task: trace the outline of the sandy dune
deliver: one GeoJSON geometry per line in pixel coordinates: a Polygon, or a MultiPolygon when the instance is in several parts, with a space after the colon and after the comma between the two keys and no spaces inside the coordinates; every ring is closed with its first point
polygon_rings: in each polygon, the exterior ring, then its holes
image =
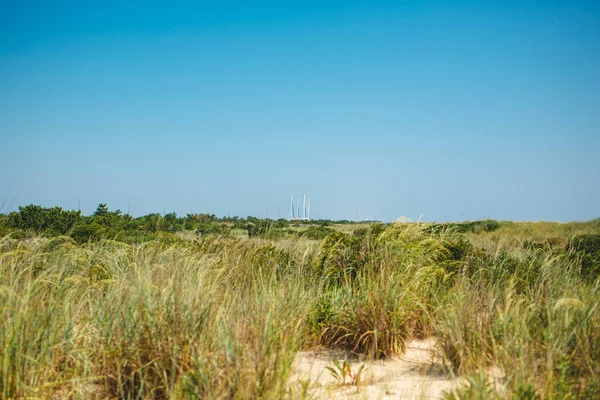
{"type": "Polygon", "coordinates": [[[365,363],[365,369],[361,376],[359,385],[350,384],[348,378],[345,385],[338,382],[325,367],[333,366],[332,359],[345,360],[345,354],[329,351],[298,352],[294,365],[295,372],[292,381],[294,392],[303,391],[310,397],[319,398],[394,399],[430,399],[441,398],[443,390],[449,390],[460,386],[464,381],[449,375],[443,370],[440,357],[436,355],[434,340],[415,340],[409,343],[405,354],[401,357],[382,361],[362,362],[358,360],[349,360],[353,374],[365,363]]]}

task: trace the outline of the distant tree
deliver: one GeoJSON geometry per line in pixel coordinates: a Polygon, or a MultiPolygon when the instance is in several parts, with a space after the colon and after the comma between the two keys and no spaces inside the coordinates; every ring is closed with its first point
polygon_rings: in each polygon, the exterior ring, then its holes
{"type": "Polygon", "coordinates": [[[186,219],[200,223],[211,222],[215,222],[219,219],[213,214],[204,213],[200,214],[187,214],[186,219]]]}
{"type": "Polygon", "coordinates": [[[150,232],[155,232],[160,230],[161,220],[162,222],[162,216],[157,213],[152,213],[139,218],[141,229],[150,232]]]}
{"type": "Polygon", "coordinates": [[[101,224],[88,217],[84,219],[79,223],[75,225],[70,233],[70,235],[77,243],[81,244],[86,243],[91,240],[98,240],[109,236],[107,226],[101,224]]]}
{"type": "Polygon", "coordinates": [[[90,240],[97,240],[103,238],[108,238],[115,239],[127,234],[127,230],[131,229],[135,230],[135,225],[131,226],[132,217],[129,215],[123,215],[121,210],[110,211],[106,204],[100,203],[95,211],[91,216],[82,218],[73,228],[71,235],[78,243],[84,243],[90,240]]]}
{"type": "Polygon", "coordinates": [[[288,220],[281,218],[275,222],[273,226],[276,228],[286,228],[290,225],[288,220]]]}
{"type": "Polygon", "coordinates": [[[97,208],[93,215],[98,217],[105,216],[106,216],[109,212],[107,205],[108,204],[104,204],[100,203],[97,208]]]}
{"type": "Polygon", "coordinates": [[[322,240],[330,234],[336,230],[323,226],[311,226],[304,231],[298,232],[298,236],[304,237],[315,240],[322,240]]]}
{"type": "Polygon", "coordinates": [[[32,229],[37,233],[60,234],[66,234],[76,223],[80,219],[81,215],[79,211],[65,211],[60,207],[46,208],[36,205],[29,205],[24,207],[19,207],[19,211],[10,213],[7,217],[6,226],[21,229],[32,229]]]}
{"type": "Polygon", "coordinates": [[[161,225],[161,230],[169,232],[173,232],[180,231],[183,226],[183,220],[178,218],[175,212],[171,212],[171,213],[164,215],[161,225]]]}

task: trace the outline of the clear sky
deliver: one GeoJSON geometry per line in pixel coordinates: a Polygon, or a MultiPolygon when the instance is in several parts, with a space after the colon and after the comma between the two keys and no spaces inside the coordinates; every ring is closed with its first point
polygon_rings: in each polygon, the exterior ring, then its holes
{"type": "Polygon", "coordinates": [[[221,215],[289,216],[289,194],[310,194],[314,218],[392,220],[401,216],[441,221],[489,218],[519,220],[585,220],[600,216],[600,1],[310,1],[24,1],[0,0],[0,213],[28,204],[55,205],[91,213],[100,201],[138,216],[153,212],[211,212],[221,215]]]}

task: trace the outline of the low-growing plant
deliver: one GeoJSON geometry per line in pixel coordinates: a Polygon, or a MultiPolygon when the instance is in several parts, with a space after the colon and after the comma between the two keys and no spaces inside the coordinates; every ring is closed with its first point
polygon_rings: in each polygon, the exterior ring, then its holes
{"type": "Polygon", "coordinates": [[[365,370],[365,364],[363,364],[357,369],[353,372],[350,364],[346,359],[341,363],[336,358],[332,362],[334,367],[328,366],[325,367],[330,373],[332,377],[336,380],[338,384],[342,385],[346,385],[346,377],[350,378],[349,384],[354,385],[360,385],[362,381],[362,375],[365,370]]]}
{"type": "Polygon", "coordinates": [[[443,395],[443,400],[490,400],[503,398],[499,393],[495,390],[482,370],[478,374],[472,375],[467,378],[467,383],[460,388],[450,391],[445,391],[443,395]]]}

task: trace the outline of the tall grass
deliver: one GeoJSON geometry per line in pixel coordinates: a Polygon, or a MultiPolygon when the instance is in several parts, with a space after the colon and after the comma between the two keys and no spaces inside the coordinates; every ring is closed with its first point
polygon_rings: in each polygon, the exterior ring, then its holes
{"type": "Polygon", "coordinates": [[[311,289],[304,284],[301,270],[291,270],[278,276],[277,269],[287,269],[285,264],[264,271],[264,256],[256,256],[260,262],[253,262],[248,249],[234,247],[209,255],[187,245],[165,246],[157,242],[134,246],[108,241],[77,247],[67,241],[47,252],[47,241],[42,239],[34,243],[13,243],[4,239],[1,263],[1,307],[3,314],[0,340],[3,345],[1,384],[4,398],[29,397],[47,397],[58,392],[65,396],[141,398],[190,397],[225,397],[232,398],[279,397],[283,393],[295,352],[300,343],[300,327],[307,310],[311,289]]]}
{"type": "Polygon", "coordinates": [[[469,377],[471,385],[449,396],[470,397],[485,393],[501,397],[592,398],[600,394],[600,279],[580,273],[582,256],[566,246],[571,233],[597,232],[595,224],[557,229],[555,233],[528,231],[530,225],[523,227],[523,238],[517,243],[504,223],[497,231],[463,235],[452,231],[432,232],[425,224],[377,225],[348,234],[334,232],[321,241],[290,237],[278,240],[226,238],[180,239],[169,237],[135,245],[106,240],[79,245],[67,237],[14,239],[9,236],[0,239],[0,385],[2,398],[261,398],[293,397],[288,382],[297,350],[317,346],[344,349],[373,359],[400,355],[411,338],[434,336],[451,372],[469,377]],[[561,239],[548,246],[527,246],[522,243],[555,235],[561,239]],[[489,370],[500,370],[500,378],[488,380],[489,370]]]}
{"type": "Polygon", "coordinates": [[[431,321],[442,350],[456,373],[477,375],[481,371],[493,366],[501,369],[505,377],[494,388],[502,393],[531,393],[548,398],[594,398],[600,395],[599,377],[600,371],[600,303],[599,280],[592,282],[581,277],[579,259],[568,253],[537,249],[522,251],[508,256],[499,252],[470,275],[462,276],[446,295],[437,299],[439,311],[431,321]]]}

